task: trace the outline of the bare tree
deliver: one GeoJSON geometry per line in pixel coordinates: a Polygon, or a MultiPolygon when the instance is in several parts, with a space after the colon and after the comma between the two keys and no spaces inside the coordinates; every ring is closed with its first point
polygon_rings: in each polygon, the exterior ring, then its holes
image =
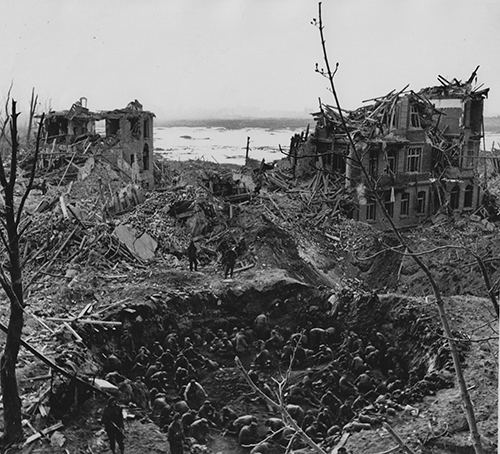
{"type": "Polygon", "coordinates": [[[413,251],[406,241],[388,213],[371,177],[363,162],[362,156],[355,143],[344,116],[334,82],[334,76],[339,67],[338,62],[334,71],[332,72],[327,52],[322,18],[321,1],[318,5],[318,20],[313,19],[313,24],[318,28],[320,36],[324,62],[326,67],[326,71],[316,68],[316,71],[327,77],[343,129],[346,134],[353,157],[365,178],[366,184],[371,193],[401,245],[425,274],[432,288],[440,319],[450,350],[465,411],[474,450],[476,454],[483,454],[483,450],[480,435],[477,426],[473,405],[467,387],[460,362],[459,356],[449,323],[440,289],[430,270],[420,256],[413,251]]]}
{"type": "MultiPolygon", "coordinates": [[[[42,117],[39,124],[34,153],[34,163],[31,169],[27,185],[21,197],[16,197],[16,191],[19,187],[16,183],[18,175],[18,162],[20,151],[18,132],[18,114],[15,100],[11,101],[10,112],[8,106],[10,95],[6,105],[6,116],[0,132],[0,184],[3,206],[0,207],[0,238],[5,251],[4,260],[0,265],[0,283],[10,303],[10,310],[7,336],[3,354],[0,361],[0,376],[4,415],[4,442],[8,444],[19,441],[23,435],[21,420],[21,402],[18,389],[16,373],[16,367],[21,341],[21,337],[24,321],[23,269],[20,253],[20,241],[23,231],[21,227],[22,216],[27,199],[33,186],[40,145],[42,117]]],[[[30,125],[33,120],[34,108],[30,112],[30,125]]]]}

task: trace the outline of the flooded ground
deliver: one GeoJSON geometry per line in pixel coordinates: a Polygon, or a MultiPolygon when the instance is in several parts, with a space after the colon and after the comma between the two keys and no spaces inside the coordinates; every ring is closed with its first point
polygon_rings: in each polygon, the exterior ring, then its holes
{"type": "MultiPolygon", "coordinates": [[[[255,128],[228,129],[220,127],[194,127],[186,126],[164,127],[159,126],[154,131],[155,151],[173,160],[203,159],[208,161],[241,165],[245,163],[245,150],[248,136],[250,139],[250,158],[269,161],[280,159],[285,156],[280,153],[279,145],[284,149],[288,149],[291,137],[296,133],[300,133],[302,129],[279,129],[255,128]]],[[[304,130],[308,124],[304,124],[304,130]]]]}
{"type": "MultiPolygon", "coordinates": [[[[233,129],[221,127],[203,127],[181,126],[168,127],[164,126],[155,127],[154,131],[155,151],[165,156],[169,159],[184,161],[192,159],[202,159],[213,162],[243,165],[245,161],[245,152],[247,137],[250,137],[250,157],[259,160],[264,159],[268,162],[280,159],[285,156],[279,151],[279,145],[287,151],[292,136],[305,130],[308,124],[304,122],[304,129],[294,128],[273,129],[256,127],[233,129]]],[[[487,150],[491,150],[493,142],[496,147],[500,147],[500,134],[494,134],[486,132],[485,145],[487,150]]]]}

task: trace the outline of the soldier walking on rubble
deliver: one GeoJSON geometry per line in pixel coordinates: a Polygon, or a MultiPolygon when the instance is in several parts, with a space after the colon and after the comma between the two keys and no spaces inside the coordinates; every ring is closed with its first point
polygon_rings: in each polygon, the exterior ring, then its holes
{"type": "Polygon", "coordinates": [[[224,277],[226,278],[229,276],[231,279],[233,276],[234,268],[236,261],[237,256],[236,252],[234,248],[230,248],[232,249],[227,250],[223,258],[223,260],[225,268],[225,273],[224,277]]]}
{"type": "Polygon", "coordinates": [[[124,427],[123,416],[121,408],[118,406],[115,398],[111,397],[108,401],[107,405],[103,411],[102,420],[105,430],[108,436],[112,453],[115,454],[115,444],[117,444],[120,450],[120,454],[124,454],[124,427]]]}
{"type": "Polygon", "coordinates": [[[189,259],[189,263],[190,271],[197,271],[198,260],[197,259],[197,249],[192,239],[187,249],[187,254],[189,259]]]}

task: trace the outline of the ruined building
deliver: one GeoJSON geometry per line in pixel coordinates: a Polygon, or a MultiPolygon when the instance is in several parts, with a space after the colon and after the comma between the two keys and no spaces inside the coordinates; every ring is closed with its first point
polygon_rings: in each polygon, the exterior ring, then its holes
{"type": "MultiPolygon", "coordinates": [[[[359,156],[386,208],[396,225],[401,227],[412,226],[440,210],[449,212],[473,212],[481,202],[479,182],[478,158],[483,131],[483,103],[489,89],[472,88],[477,69],[465,83],[455,79],[451,82],[439,76],[440,85],[422,89],[416,92],[407,89],[370,100],[371,104],[352,111],[342,111],[359,156]]],[[[307,165],[328,173],[353,190],[356,206],[352,216],[358,220],[376,224],[383,228],[388,223],[366,184],[366,177],[351,146],[337,109],[322,103],[320,112],[313,114],[316,122],[315,130],[306,141],[292,143],[290,154],[294,167],[307,165]]]]}
{"type": "Polygon", "coordinates": [[[43,159],[47,160],[59,153],[86,153],[90,151],[96,153],[129,177],[131,182],[150,188],[154,186],[153,171],[153,125],[154,113],[143,110],[142,105],[136,100],[129,103],[126,108],[107,111],[92,112],[86,106],[86,98],[81,98],[69,110],[57,111],[50,111],[46,116],[44,122],[44,137],[47,151],[43,155],[43,159]]]}

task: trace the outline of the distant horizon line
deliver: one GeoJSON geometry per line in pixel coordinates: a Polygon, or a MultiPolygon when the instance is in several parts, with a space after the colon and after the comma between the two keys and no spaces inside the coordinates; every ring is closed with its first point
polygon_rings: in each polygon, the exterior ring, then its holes
{"type": "MultiPolygon", "coordinates": [[[[191,117],[183,117],[162,119],[156,122],[161,123],[166,123],[188,121],[186,122],[201,121],[232,121],[255,120],[304,120],[312,118],[312,112],[311,114],[302,116],[298,115],[294,116],[280,115],[253,116],[255,115],[241,116],[223,116],[191,117]]],[[[487,119],[500,119],[500,114],[494,114],[490,115],[485,115],[484,118],[487,119]]]]}
{"type": "Polygon", "coordinates": [[[186,117],[168,118],[159,121],[166,122],[189,121],[229,121],[254,120],[272,120],[276,119],[293,120],[299,120],[306,119],[311,117],[312,113],[308,115],[270,115],[260,116],[256,115],[234,116],[228,116],[224,115],[218,116],[212,116],[186,117]]]}
{"type": "Polygon", "coordinates": [[[287,128],[291,128],[295,129],[302,128],[306,128],[308,124],[314,123],[312,116],[306,117],[307,116],[299,117],[268,116],[266,117],[237,117],[227,118],[223,117],[219,118],[210,117],[206,118],[179,119],[161,120],[155,121],[155,126],[162,127],[188,126],[193,127],[199,126],[204,127],[223,127],[227,129],[239,129],[247,127],[259,127],[272,129],[287,128]]]}

